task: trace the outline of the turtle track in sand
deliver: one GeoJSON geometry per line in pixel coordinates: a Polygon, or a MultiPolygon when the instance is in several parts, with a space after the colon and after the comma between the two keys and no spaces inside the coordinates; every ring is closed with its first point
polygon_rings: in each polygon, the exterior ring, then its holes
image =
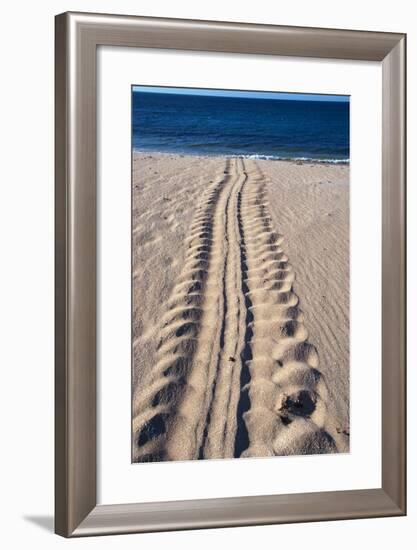
{"type": "Polygon", "coordinates": [[[186,243],[187,251],[185,263],[162,316],[156,361],[147,378],[133,396],[133,417],[132,460],[136,462],[209,458],[256,457],[337,452],[336,434],[326,408],[327,388],[320,370],[317,350],[309,341],[298,299],[293,289],[295,274],[282,248],[283,237],[274,230],[268,209],[265,179],[257,163],[239,158],[226,159],[223,177],[213,183],[203,195],[197,208],[186,243]]]}

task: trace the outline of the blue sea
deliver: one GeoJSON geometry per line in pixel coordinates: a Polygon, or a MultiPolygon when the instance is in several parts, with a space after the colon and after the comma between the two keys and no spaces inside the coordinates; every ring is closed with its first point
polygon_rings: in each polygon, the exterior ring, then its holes
{"type": "Polygon", "coordinates": [[[349,102],[337,101],[276,99],[249,97],[229,97],[132,91],[132,146],[135,151],[201,155],[237,155],[247,157],[271,159],[295,159],[328,162],[349,162],[349,102]]]}

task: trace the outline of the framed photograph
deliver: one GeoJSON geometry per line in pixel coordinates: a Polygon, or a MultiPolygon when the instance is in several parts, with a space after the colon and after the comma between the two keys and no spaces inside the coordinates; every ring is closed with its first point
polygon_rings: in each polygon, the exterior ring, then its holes
{"type": "Polygon", "coordinates": [[[405,34],[74,13],[56,16],[56,532],[65,537],[403,515],[406,509],[405,480],[405,34]]]}
{"type": "Polygon", "coordinates": [[[349,121],[349,97],[312,94],[134,86],[132,90],[132,135],[133,139],[132,260],[133,384],[132,461],[137,462],[324,454],[349,451],[349,121]],[[297,266],[288,260],[284,235],[293,245],[290,254],[297,266]],[[295,291],[296,274],[299,288],[307,290],[303,301],[295,291]],[[321,362],[333,371],[328,375],[320,370],[321,362]],[[325,334],[318,328],[333,325],[333,331],[325,334]],[[306,317],[310,318],[314,331],[307,332],[306,317]],[[324,353],[321,361],[312,339],[324,353]],[[331,374],[333,388],[326,387],[331,374]],[[305,238],[308,227],[312,238],[305,238]]]}

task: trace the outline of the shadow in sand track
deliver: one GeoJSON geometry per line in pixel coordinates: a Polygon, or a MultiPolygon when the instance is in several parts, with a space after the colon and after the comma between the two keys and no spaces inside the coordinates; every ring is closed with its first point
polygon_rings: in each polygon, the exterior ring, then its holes
{"type": "Polygon", "coordinates": [[[240,237],[240,256],[242,279],[242,291],[245,298],[245,304],[246,314],[245,323],[246,327],[244,339],[244,347],[241,356],[241,360],[242,364],[240,376],[240,397],[238,403],[236,417],[237,426],[236,433],[234,453],[234,457],[237,458],[249,447],[249,437],[247,427],[244,418],[244,414],[250,409],[251,403],[249,395],[249,385],[251,378],[248,362],[252,359],[252,352],[250,343],[253,333],[251,326],[253,319],[253,315],[251,310],[252,304],[249,294],[249,289],[245,281],[247,277],[248,268],[246,258],[246,250],[241,211],[241,191],[238,196],[237,207],[238,225],[240,237]]]}

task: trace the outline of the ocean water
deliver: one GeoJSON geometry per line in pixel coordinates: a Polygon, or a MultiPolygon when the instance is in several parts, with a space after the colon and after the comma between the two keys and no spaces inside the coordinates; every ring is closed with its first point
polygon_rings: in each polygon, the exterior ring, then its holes
{"type": "Polygon", "coordinates": [[[230,155],[274,159],[298,159],[337,162],[349,162],[349,102],[290,100],[172,94],[132,91],[132,146],[135,151],[203,155],[230,155]]]}

